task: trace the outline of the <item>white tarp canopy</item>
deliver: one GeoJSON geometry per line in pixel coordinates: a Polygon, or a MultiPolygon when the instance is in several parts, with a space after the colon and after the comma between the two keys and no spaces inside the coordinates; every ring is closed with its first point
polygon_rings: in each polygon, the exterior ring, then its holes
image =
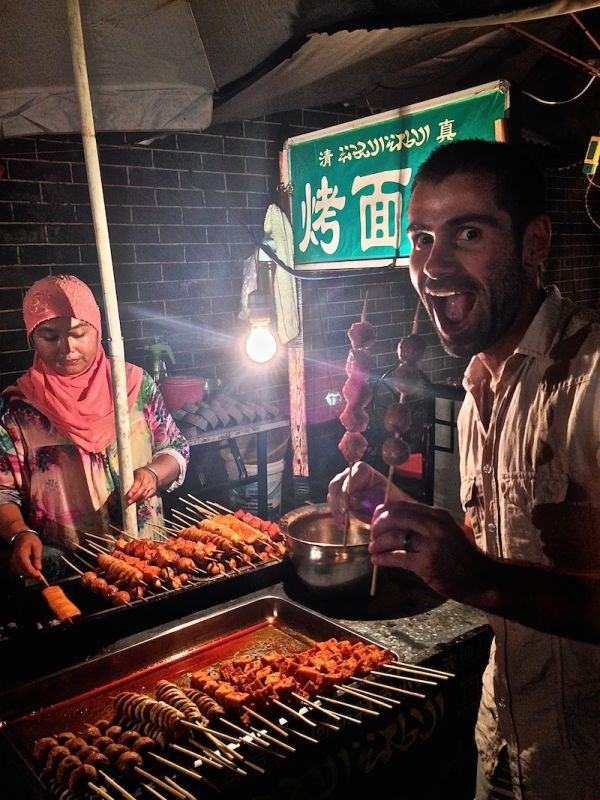
{"type": "MultiPolygon", "coordinates": [[[[583,0],[540,3],[494,0],[469,0],[444,3],[428,0],[246,0],[80,0],[96,131],[202,131],[214,122],[256,118],[267,114],[340,102],[364,104],[378,110],[396,107],[496,79],[523,80],[545,52],[504,25],[511,22],[549,42],[559,42],[573,22],[570,13],[588,11],[581,18],[598,22],[599,1],[583,0]]],[[[61,0],[0,0],[2,43],[0,50],[0,139],[34,134],[79,132],[80,128],[78,103],[73,83],[65,3],[61,0]]],[[[580,30],[581,45],[591,44],[580,30]]]]}

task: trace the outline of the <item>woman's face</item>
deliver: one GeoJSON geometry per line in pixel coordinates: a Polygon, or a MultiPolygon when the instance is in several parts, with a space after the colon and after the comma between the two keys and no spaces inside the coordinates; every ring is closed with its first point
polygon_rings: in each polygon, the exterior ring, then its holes
{"type": "Polygon", "coordinates": [[[33,331],[31,336],[33,345],[38,355],[47,367],[56,373],[64,376],[77,375],[85,371],[94,361],[98,348],[98,331],[91,325],[78,319],[61,317],[48,320],[41,324],[33,331]]]}

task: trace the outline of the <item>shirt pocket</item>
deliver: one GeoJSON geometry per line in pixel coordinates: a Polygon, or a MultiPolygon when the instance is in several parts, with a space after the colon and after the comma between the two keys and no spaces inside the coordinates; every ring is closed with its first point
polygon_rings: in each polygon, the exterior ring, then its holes
{"type": "Polygon", "coordinates": [[[555,550],[557,542],[564,544],[564,526],[565,516],[569,514],[567,499],[569,480],[566,474],[551,468],[541,467],[536,472],[524,473],[503,477],[500,482],[500,488],[504,516],[503,525],[505,532],[505,555],[510,558],[529,560],[549,566],[555,564],[555,550]]]}
{"type": "Polygon", "coordinates": [[[476,476],[468,476],[461,479],[460,490],[461,503],[466,515],[466,519],[472,528],[477,546],[483,550],[484,538],[484,511],[483,488],[482,482],[478,480],[476,476]]]}

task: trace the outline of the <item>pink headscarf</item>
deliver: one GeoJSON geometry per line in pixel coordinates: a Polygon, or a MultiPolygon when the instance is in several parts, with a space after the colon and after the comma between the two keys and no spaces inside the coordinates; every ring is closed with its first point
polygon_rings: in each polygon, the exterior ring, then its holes
{"type": "MultiPolygon", "coordinates": [[[[87,452],[102,452],[116,437],[110,364],[103,347],[99,344],[95,359],[85,372],[71,376],[60,375],[48,367],[36,353],[32,367],[16,382],[25,400],[45,415],[60,432],[87,452]]],[[[74,318],[91,324],[101,337],[101,321],[99,308],[89,287],[74,276],[58,275],[44,278],[34,283],[24,297],[23,314],[28,335],[43,322],[60,317],[74,318]]],[[[126,363],[128,407],[132,408],[136,400],[142,378],[142,368],[126,363]]]]}

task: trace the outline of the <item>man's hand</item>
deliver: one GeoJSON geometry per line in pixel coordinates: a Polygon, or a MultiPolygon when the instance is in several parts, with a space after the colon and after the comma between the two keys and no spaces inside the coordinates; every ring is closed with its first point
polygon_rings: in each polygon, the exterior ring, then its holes
{"type": "MultiPolygon", "coordinates": [[[[386,477],[364,462],[357,462],[350,468],[345,470],[334,477],[329,484],[327,500],[332,515],[339,525],[344,526],[346,513],[351,513],[365,522],[370,522],[376,507],[382,503],[385,496],[387,481],[386,477]]],[[[390,488],[388,500],[405,500],[409,503],[411,498],[393,484],[390,488]]]]}
{"type": "Polygon", "coordinates": [[[369,549],[373,563],[381,566],[398,567],[413,571],[435,591],[444,596],[470,603],[489,588],[487,584],[488,572],[492,561],[477,549],[467,538],[464,531],[445,510],[413,501],[399,501],[378,507],[373,517],[369,549]]]}

